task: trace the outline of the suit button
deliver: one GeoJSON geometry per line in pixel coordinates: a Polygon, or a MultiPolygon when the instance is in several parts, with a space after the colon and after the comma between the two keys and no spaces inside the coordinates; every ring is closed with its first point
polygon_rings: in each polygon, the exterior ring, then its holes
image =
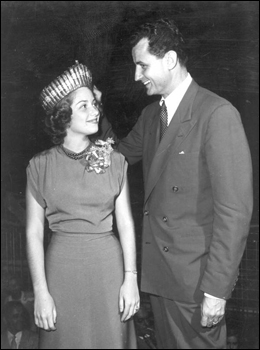
{"type": "Polygon", "coordinates": [[[149,211],[147,210],[145,210],[144,213],[144,215],[147,215],[145,216],[149,215],[149,211]]]}
{"type": "Polygon", "coordinates": [[[170,251],[169,250],[169,249],[166,245],[164,248],[163,246],[163,251],[166,252],[170,251]]]}
{"type": "Polygon", "coordinates": [[[168,222],[166,221],[168,220],[166,216],[164,216],[163,219],[164,222],[168,222]]]}
{"type": "Polygon", "coordinates": [[[173,186],[172,190],[174,191],[172,192],[178,192],[179,188],[177,186],[173,186]]]}

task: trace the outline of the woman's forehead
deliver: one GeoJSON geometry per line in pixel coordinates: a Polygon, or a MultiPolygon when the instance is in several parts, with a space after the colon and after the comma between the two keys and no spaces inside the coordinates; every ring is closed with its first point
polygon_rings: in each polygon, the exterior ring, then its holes
{"type": "Polygon", "coordinates": [[[85,87],[81,87],[73,92],[72,94],[74,102],[84,99],[82,100],[92,100],[93,98],[93,94],[91,90],[89,88],[85,87]]]}

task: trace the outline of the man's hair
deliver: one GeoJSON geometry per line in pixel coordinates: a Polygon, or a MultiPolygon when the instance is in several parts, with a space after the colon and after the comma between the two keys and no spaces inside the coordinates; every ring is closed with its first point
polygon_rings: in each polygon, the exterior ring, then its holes
{"type": "Polygon", "coordinates": [[[173,20],[164,19],[160,19],[153,23],[146,23],[140,26],[140,28],[132,35],[131,39],[131,43],[132,49],[142,38],[147,38],[149,43],[149,47],[148,49],[150,53],[160,58],[162,58],[167,52],[171,50],[175,51],[178,57],[179,61],[181,65],[186,66],[187,61],[188,57],[185,51],[185,43],[181,33],[173,20]]]}

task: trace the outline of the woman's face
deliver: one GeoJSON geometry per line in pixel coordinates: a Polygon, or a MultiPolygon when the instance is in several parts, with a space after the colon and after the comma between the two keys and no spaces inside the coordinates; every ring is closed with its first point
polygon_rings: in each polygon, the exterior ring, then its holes
{"type": "Polygon", "coordinates": [[[96,100],[92,92],[89,88],[85,87],[81,87],[72,93],[73,101],[71,105],[72,112],[71,121],[70,125],[67,130],[68,135],[71,134],[76,134],[91,135],[97,132],[99,123],[100,114],[98,109],[96,100]]]}

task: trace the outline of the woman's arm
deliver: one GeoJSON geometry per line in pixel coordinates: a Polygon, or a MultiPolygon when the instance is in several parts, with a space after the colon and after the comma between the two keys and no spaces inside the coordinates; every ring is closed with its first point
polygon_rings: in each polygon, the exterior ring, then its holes
{"type": "Polygon", "coordinates": [[[44,260],[44,249],[43,245],[44,231],[44,210],[38,203],[32,195],[29,189],[27,187],[26,194],[27,224],[26,225],[27,251],[28,261],[34,290],[35,304],[34,309],[35,322],[37,326],[46,330],[55,330],[56,316],[56,310],[53,299],[49,293],[45,275],[44,260]]]}
{"type": "Polygon", "coordinates": [[[137,282],[137,273],[133,273],[132,271],[136,271],[136,247],[134,225],[133,219],[131,211],[129,194],[128,183],[127,178],[124,186],[119,196],[116,201],[115,207],[115,211],[117,226],[119,232],[120,240],[123,252],[124,262],[124,271],[131,271],[129,272],[125,272],[124,281],[120,291],[119,307],[121,312],[123,312],[121,319],[121,321],[125,321],[134,315],[138,308],[140,304],[140,300],[137,282]]]}

